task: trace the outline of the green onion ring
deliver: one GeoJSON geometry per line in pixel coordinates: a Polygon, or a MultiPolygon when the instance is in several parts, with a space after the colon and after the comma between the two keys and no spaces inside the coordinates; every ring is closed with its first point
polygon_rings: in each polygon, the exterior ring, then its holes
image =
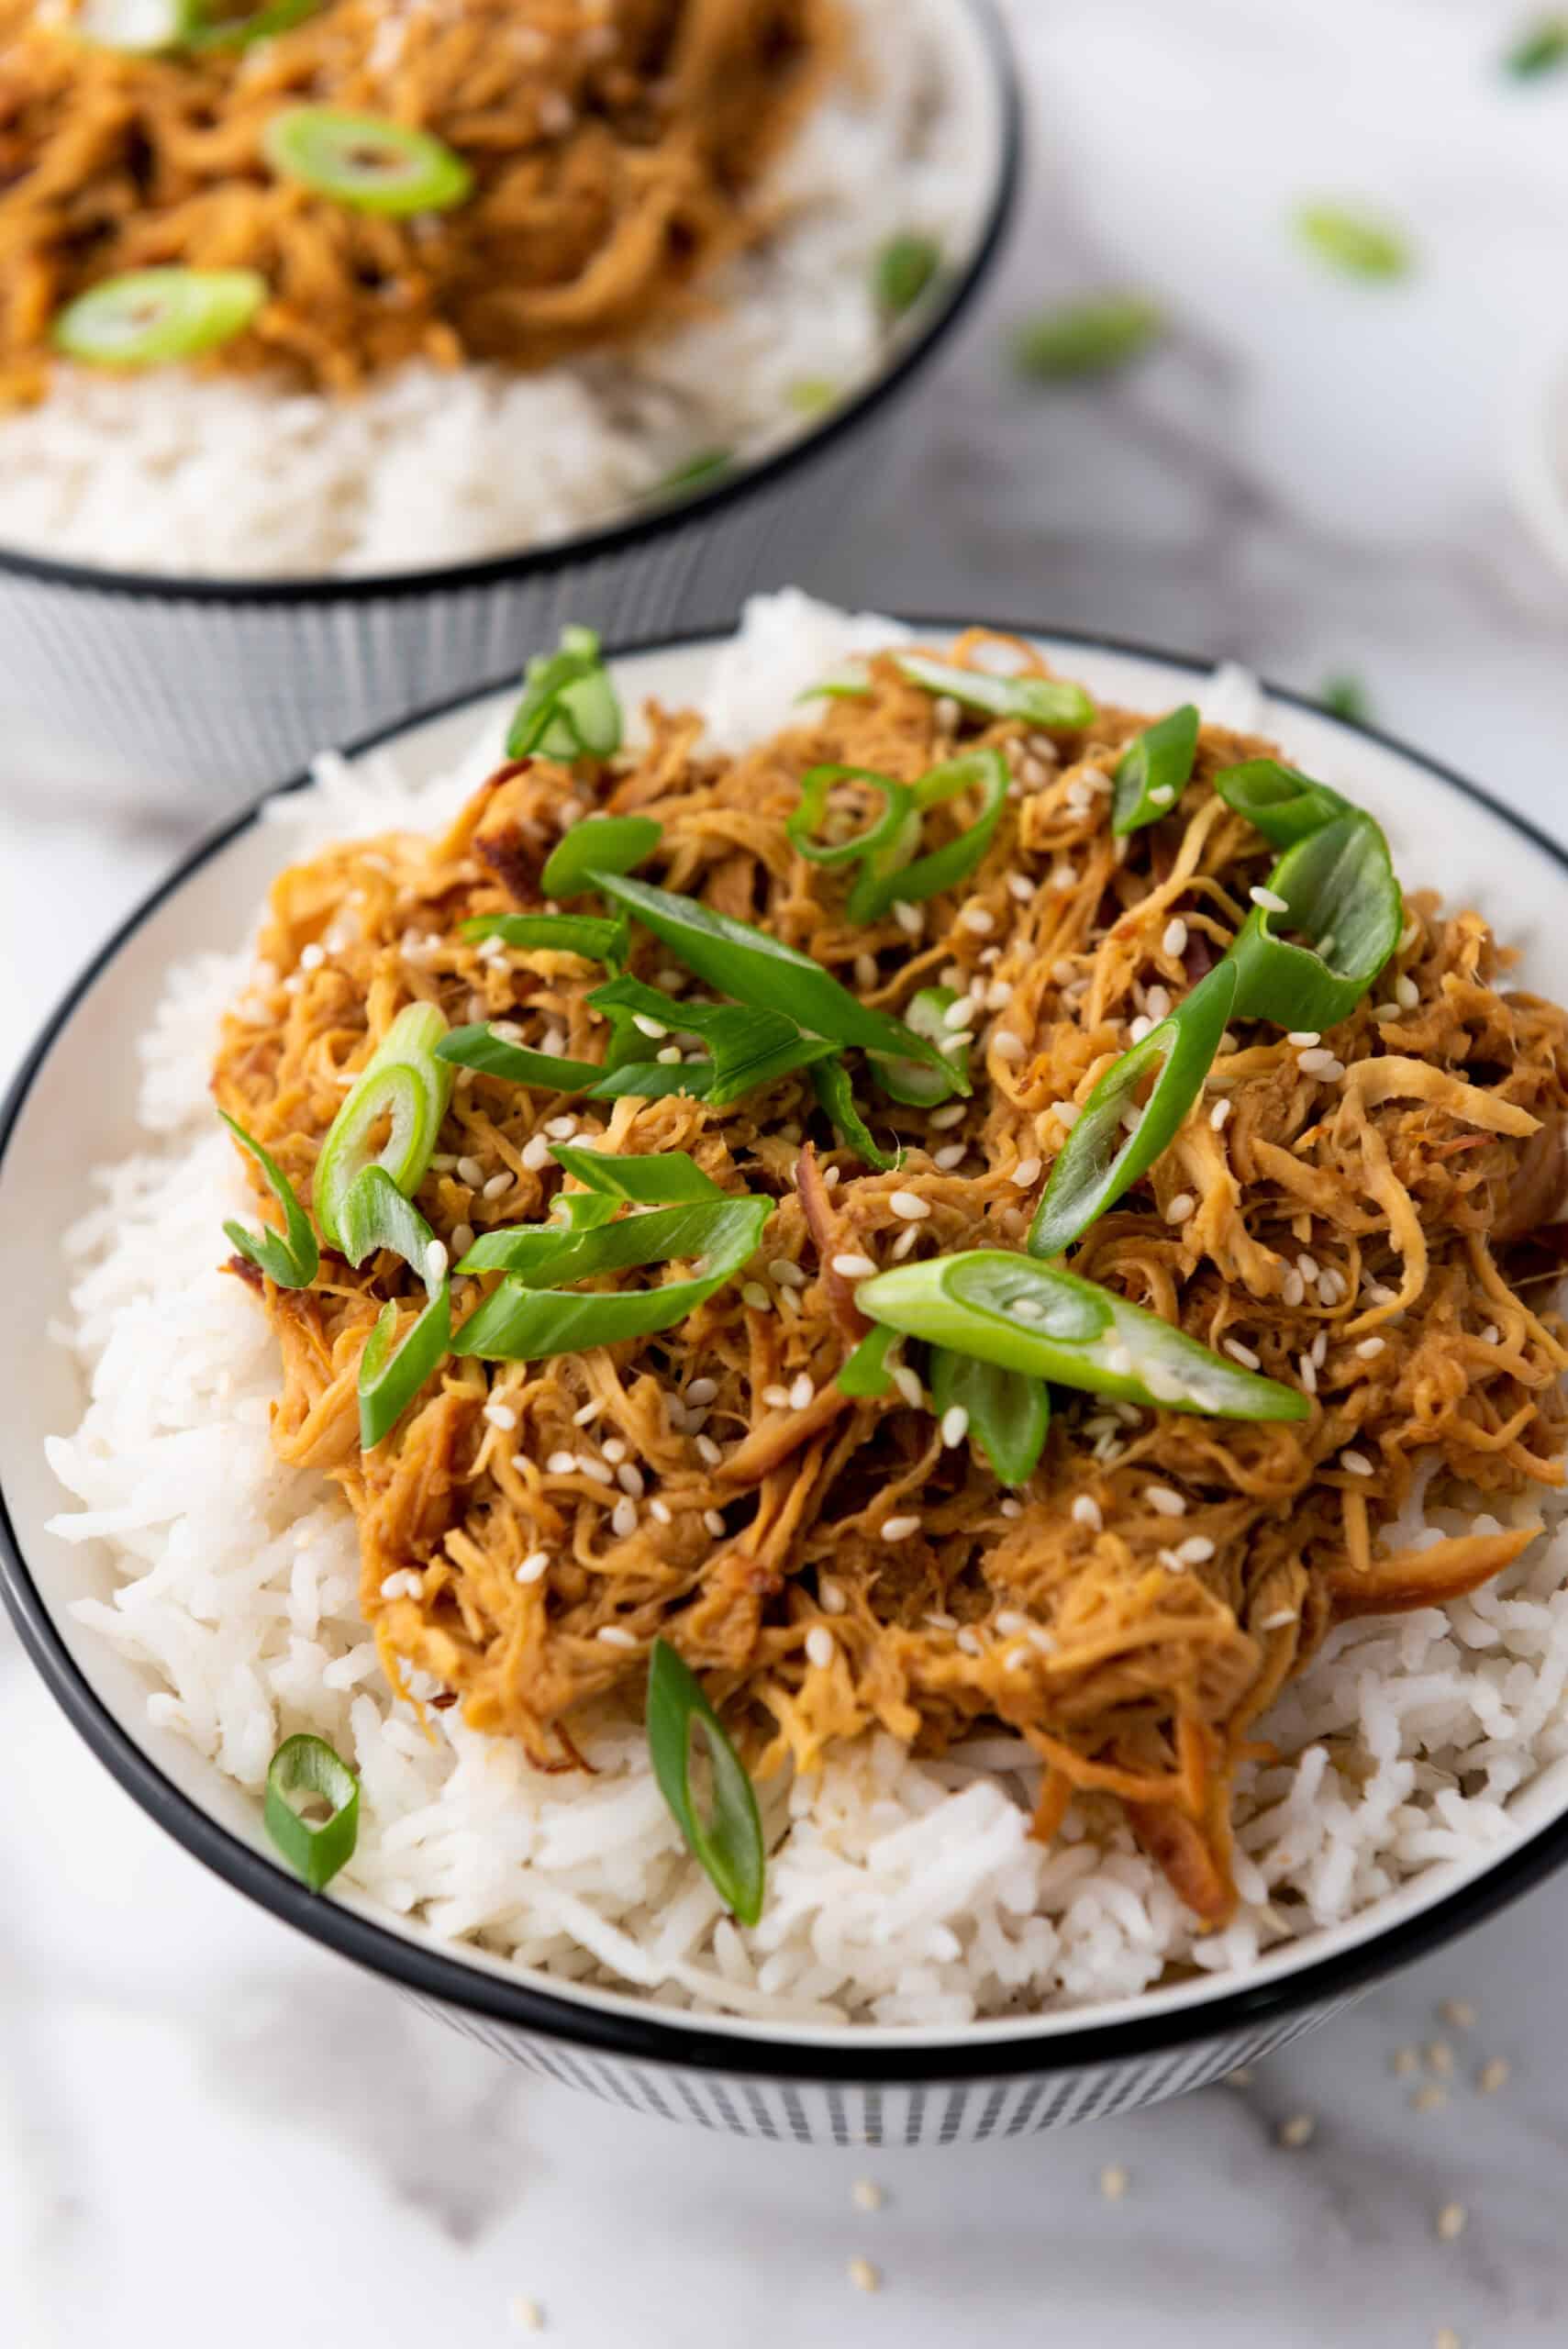
{"type": "Polygon", "coordinates": [[[302,1732],[287,1738],[275,1752],[267,1774],[263,1814],[265,1827],[274,1844],[312,1892],[321,1892],[352,1856],[357,1843],[361,1789],[356,1776],[328,1743],[317,1736],[302,1732]],[[331,1815],[319,1824],[304,1820],[288,1798],[302,1791],[320,1798],[331,1806],[331,1815]]]}
{"type": "Polygon", "coordinates": [[[416,1003],[400,1012],[346,1097],[323,1142],[316,1169],[313,1201],[317,1225],[330,1246],[341,1248],[339,1220],[349,1188],[363,1167],[373,1160],[385,1168],[406,1197],[416,1192],[429,1164],[450,1097],[452,1073],[439,1052],[448,1030],[441,1012],[430,1004],[416,1003]],[[373,1153],[370,1139],[384,1117],[391,1119],[391,1132],[379,1152],[373,1153]]]}
{"type": "Polygon", "coordinates": [[[298,182],[317,195],[360,211],[394,217],[447,210],[465,201],[473,188],[473,172],[450,147],[429,132],[375,114],[323,105],[297,105],[286,107],[267,123],[261,140],[263,158],[280,176],[298,182]]]}
{"type": "Polygon", "coordinates": [[[56,317],[50,334],[55,350],[80,364],[133,369],[194,359],[223,345],[245,329],[267,299],[267,281],[250,269],[204,270],[170,266],[130,272],[102,280],[72,301],[56,317]]]}

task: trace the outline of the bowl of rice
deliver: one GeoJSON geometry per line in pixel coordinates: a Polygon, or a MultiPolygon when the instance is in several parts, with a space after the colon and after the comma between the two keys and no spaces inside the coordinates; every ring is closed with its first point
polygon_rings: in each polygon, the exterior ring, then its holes
{"type": "Polygon", "coordinates": [[[1561,1118],[1562,850],[1437,763],[1230,669],[1102,641],[841,615],[791,591],[752,600],[738,633],[628,651],[608,671],[628,723],[611,807],[591,805],[590,763],[505,757],[517,686],[469,697],[317,766],[192,856],[103,949],[47,1025],[0,1118],[0,1260],[11,1309],[0,1424],[0,1586],[33,1661],[86,1742],[152,1818],[231,1886],[514,2062],[633,2108],[754,2137],[939,2143],[1030,2132],[1195,2088],[1269,2052],[1529,1887],[1568,1856],[1568,1586],[1562,1545],[1561,1118]],[[1005,1252],[1060,1194],[1121,1034],[1129,1061],[1229,969],[1199,944],[1289,903],[1307,824],[1385,847],[1363,870],[1396,911],[1362,1001],[1322,1038],[1232,1013],[1162,1157],[1079,1241],[1076,1266],[1164,1305],[1177,1381],[1074,1371],[1050,1268],[1009,1361],[1057,1331],[1051,1419],[1007,1469],[981,1389],[953,1418],[935,1355],[897,1350],[861,1386],[823,1367],[924,1283],[972,1229],[1005,1252]],[[748,1215],[712,1178],[764,1189],[776,1213],[749,1265],[704,1239],[696,1332],[612,1345],[620,1293],[550,1293],[573,1336],[454,1356],[374,1469],[353,1375],[394,1258],[354,1276],[319,1152],[313,1206],[348,1256],[246,1230],[262,1192],[212,1106],[263,1129],[304,1188],[307,1096],[352,1124],[354,991],[368,982],[384,1021],[401,993],[451,1015],[452,1125],[418,1188],[428,1295],[510,1246],[589,1251],[628,1227],[611,1205],[533,1223],[564,1167],[589,1208],[619,1184],[645,1217],[748,1215]],[[788,866],[766,828],[806,777],[863,779],[873,741],[884,766],[1001,756],[1010,775],[984,841],[958,831],[817,951],[861,1003],[917,1014],[917,977],[946,990],[936,1051],[969,1092],[855,1067],[864,1117],[742,1012],[756,1092],[709,1078],[736,1042],[662,942],[639,953],[569,892],[572,860],[644,922],[684,901],[615,873],[606,842],[626,838],[736,918],[746,856],[775,872],[780,929],[839,906],[845,860],[788,866]],[[772,1715],[778,1748],[757,1779],[755,1900],[683,1824],[655,1748],[654,1631],[685,1642],[732,1728],[772,1715]],[[317,1890],[272,1811],[280,1757],[306,1747],[346,1775],[358,1822],[317,1890]],[[631,1017],[629,1085],[563,1058],[595,1034],[584,953],[629,954],[647,976],[599,990],[631,1017]],[[1277,869],[1226,808],[1297,833],[1277,869]],[[656,983],[696,1026],[651,1017],[656,983]],[[1180,1729],[1198,1691],[1210,1741],[1180,1729]],[[1367,1187],[1334,1192],[1348,1154],[1367,1187]]]}
{"type": "Polygon", "coordinates": [[[136,11],[115,0],[3,0],[0,119],[32,168],[0,191],[0,595],[12,705],[87,791],[237,795],[296,768],[316,751],[500,674],[567,617],[619,638],[722,622],[751,585],[797,574],[853,504],[899,395],[916,384],[987,276],[1011,212],[1020,161],[1015,73],[990,0],[769,0],[765,7],[558,0],[518,15],[495,0],[387,12],[367,0],[228,15],[221,0],[136,11]]]}

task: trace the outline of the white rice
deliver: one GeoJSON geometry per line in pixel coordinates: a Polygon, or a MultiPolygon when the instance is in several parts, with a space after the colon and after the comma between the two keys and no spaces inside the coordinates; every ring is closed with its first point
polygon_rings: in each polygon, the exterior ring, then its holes
{"type": "MultiPolygon", "coordinates": [[[[53,1471],[81,1506],[55,1521],[65,1539],[106,1543],[117,1578],[112,1599],[76,1611],[149,1673],[149,1720],[189,1742],[254,1795],[281,1736],[306,1728],[331,1741],[361,1776],[364,1824],[346,1881],[369,1901],[524,1965],[647,1994],[664,2004],[773,2018],[934,2026],[1137,1995],[1174,1964],[1240,1973],[1267,1949],[1349,1919],[1434,1864],[1485,1853],[1514,1839],[1507,1798],[1568,1749],[1568,1597],[1556,1542],[1541,1542],[1510,1575],[1454,1607],[1347,1627],[1274,1709],[1266,1728],[1290,1759],[1243,1776],[1238,1794],[1240,1913],[1224,1933],[1199,1938],[1166,1882],[1106,1811],[1076,1806],[1050,1850],[1027,1833],[1037,1776],[1020,1742],[997,1733],[929,1764],[879,1734],[839,1753],[817,1777],[766,1791],[773,1848],[763,1921],[740,1931],[682,1849],[634,1725],[606,1721],[586,1742],[599,1776],[564,1778],[532,1773],[514,1746],[467,1731],[455,1709],[433,1716],[434,1742],[387,1693],[356,1604],[359,1552],[348,1506],[316,1476],[277,1464],[266,1431],[278,1374],[272,1340],[243,1286],[217,1272],[220,1219],[250,1205],[232,1147],[213,1121],[206,1084],[219,1010],[245,987],[244,952],[176,969],[143,1057],[144,1155],[100,1173],[103,1204],[72,1231],[72,1336],[92,1397],[76,1430],[50,1442],[53,1471]]],[[[798,688],[895,630],[783,595],[752,604],[739,640],[718,656],[705,707],[717,738],[784,724],[798,688]]],[[[453,774],[416,791],[328,760],[317,791],[278,805],[280,863],[327,838],[439,818],[495,758],[490,739],[453,774]]],[[[1401,1537],[1434,1540],[1462,1520],[1416,1500],[1401,1537]]]]}
{"type": "Polygon", "coordinates": [[[717,449],[757,453],[806,429],[802,386],[848,391],[874,374],[889,341],[873,294],[873,259],[888,236],[908,230],[934,237],[951,258],[973,249],[988,190],[966,108],[943,68],[952,9],[939,0],[849,0],[861,31],[855,66],[819,106],[763,192],[778,228],[712,281],[714,313],[636,352],[590,357],[528,376],[482,364],[450,372],[416,363],[347,401],[283,391],[265,383],[164,370],[137,378],[61,368],[44,403],[0,422],[0,544],[85,562],[196,576],[303,576],[433,567],[506,553],[569,536],[629,509],[680,466],[717,449]]]}

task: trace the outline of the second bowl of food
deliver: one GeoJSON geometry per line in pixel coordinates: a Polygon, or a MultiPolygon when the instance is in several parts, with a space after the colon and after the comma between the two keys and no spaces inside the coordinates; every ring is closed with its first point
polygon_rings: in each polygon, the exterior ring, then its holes
{"type": "Polygon", "coordinates": [[[793,576],[862,486],[890,402],[945,338],[985,273],[1008,215],[1018,171],[1017,95],[987,0],[560,0],[519,9],[504,0],[388,13],[373,0],[302,0],[240,13],[208,0],[81,0],[58,11],[0,0],[11,170],[0,193],[0,602],[10,707],[66,747],[81,787],[255,789],[332,743],[495,675],[567,617],[621,636],[723,619],[759,576],[793,576]]]}
{"type": "Polygon", "coordinates": [[[644,2108],[759,2133],[945,2139],[1034,2129],[1192,2087],[1277,2043],[1557,1865],[1564,1854],[1562,1228],[1563,859],[1436,765],[1245,680],[1106,646],[843,618],[789,595],[754,604],[739,636],[598,661],[574,638],[516,695],[464,704],[279,796],[192,862],[126,927],[50,1025],[0,1132],[0,1260],[10,1319],[0,1436],[6,1589],[29,1648],[84,1735],[155,1818],[251,1897],[520,2060],[644,2108]]]}

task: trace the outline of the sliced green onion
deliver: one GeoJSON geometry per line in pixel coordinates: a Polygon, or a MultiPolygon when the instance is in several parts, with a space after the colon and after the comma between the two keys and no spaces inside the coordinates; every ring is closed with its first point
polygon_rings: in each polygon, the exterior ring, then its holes
{"type": "Polygon", "coordinates": [[[543,868],[539,884],[550,897],[566,900],[597,890],[602,874],[626,873],[643,862],[659,844],[662,835],[661,824],[647,817],[592,817],[565,835],[543,868]]]}
{"type": "Polygon", "coordinates": [[[1094,1284],[1019,1253],[982,1250],[902,1264],[857,1285],[854,1302],[862,1312],[903,1333],[1051,1383],[1178,1411],[1248,1419],[1292,1422],[1310,1417],[1311,1403],[1302,1393],[1235,1365],[1144,1309],[1094,1284]]]}
{"type": "Polygon", "coordinates": [[[321,1233],[332,1247],[342,1246],[339,1219],[350,1187],[365,1164],[381,1163],[405,1197],[413,1196],[427,1171],[450,1097],[452,1074],[439,1052],[448,1031],[442,1013],[433,1006],[417,1002],[399,1014],[346,1097],[324,1141],[315,1173],[313,1205],[321,1233]],[[372,1141],[384,1119],[390,1119],[390,1133],[378,1152],[372,1141]]]}
{"type": "Polygon", "coordinates": [[[480,1023],[449,1030],[437,1048],[438,1060],[533,1089],[568,1093],[584,1091],[596,1085],[606,1073],[600,1064],[533,1051],[496,1036],[489,1024],[480,1023]]]}
{"type": "Polygon", "coordinates": [[[683,1095],[700,1099],[708,1097],[716,1076],[712,1062],[677,1063],[624,1063],[607,1071],[589,1091],[587,1097],[599,1101],[629,1097],[651,1100],[683,1095]]]}
{"type": "Polygon", "coordinates": [[[256,1234],[236,1220],[225,1220],[223,1231],[239,1252],[256,1264],[281,1288],[308,1287],[319,1269],[319,1251],[316,1235],[290,1182],[263,1147],[228,1114],[218,1111],[225,1124],[256,1162],[271,1192],[284,1211],[286,1228],[282,1235],[265,1227],[256,1234]]]}
{"type": "Polygon", "coordinates": [[[339,1217],[342,1252],[356,1269],[379,1250],[395,1253],[424,1280],[427,1289],[432,1296],[440,1284],[441,1275],[431,1271],[431,1256],[437,1241],[429,1225],[400,1191],[384,1166],[371,1165],[364,1168],[349,1187],[339,1217]]]}
{"type": "Polygon", "coordinates": [[[395,1353],[390,1353],[401,1316],[396,1302],[386,1304],[364,1345],[358,1377],[361,1450],[371,1452],[385,1438],[451,1348],[450,1282],[443,1277],[395,1353]]]}
{"type": "Polygon", "coordinates": [[[1350,1015],[1370,988],[1396,950],[1403,923],[1403,901],[1385,839],[1371,817],[1354,809],[1318,828],[1287,850],[1269,876],[1266,895],[1284,901],[1284,910],[1256,903],[1229,952],[1237,967],[1236,1017],[1265,1019],[1288,1030],[1327,1030],[1350,1015]],[[1300,932],[1309,943],[1297,945],[1277,935],[1274,924],[1300,932]]]}
{"type": "Polygon", "coordinates": [[[274,171],[321,195],[359,210],[390,217],[447,210],[465,201],[474,184],[472,170],[451,148],[431,133],[375,114],[321,105],[298,105],[284,108],[268,122],[261,136],[262,155],[274,171]]]}
{"type": "Polygon", "coordinates": [[[667,1641],[655,1639],[650,1659],[646,1717],[650,1753],[657,1783],[686,1843],[729,1910],[745,1925],[756,1925],[762,1913],[765,1885],[765,1851],[761,1819],[752,1783],[696,1677],[667,1641]],[[706,1820],[699,1815],[691,1783],[693,1737],[701,1737],[708,1754],[712,1783],[712,1810],[706,1820]]]}
{"type": "Polygon", "coordinates": [[[1136,295],[1112,293],[1069,302],[1038,315],[1017,330],[1012,349],[1019,373],[1044,382],[1068,381],[1108,373],[1128,365],[1162,339],[1167,328],[1164,314],[1152,301],[1136,295]]]}
{"type": "Polygon", "coordinates": [[[683,1320],[732,1278],[756,1251],[773,1203],[765,1197],[725,1198],[718,1202],[653,1208],[585,1233],[543,1228],[551,1248],[540,1247],[539,1227],[490,1232],[479,1239],[457,1270],[506,1269],[508,1276],[455,1334],[452,1352],[489,1359],[534,1361],[652,1334],[683,1320]],[[585,1294],[537,1285],[543,1280],[574,1280],[681,1258],[700,1260],[702,1274],[638,1291],[617,1294],[585,1294]]]}
{"type": "Polygon", "coordinates": [[[523,952],[542,950],[569,953],[617,968],[626,961],[629,945],[629,927],[624,916],[612,919],[584,915],[494,914],[468,919],[460,925],[459,935],[475,942],[493,937],[523,952]]]}
{"type": "Polygon", "coordinates": [[[1524,28],[1505,54],[1503,61],[1505,72],[1515,79],[1527,80],[1540,77],[1568,64],[1568,15],[1559,13],[1544,16],[1524,28]]]}
{"type": "Polygon", "coordinates": [[[1370,697],[1362,681],[1347,672],[1328,676],[1321,686],[1318,697],[1324,708],[1348,722],[1364,726],[1369,722],[1371,712],[1370,697]]]}
{"type": "Polygon", "coordinates": [[[794,379],[785,388],[785,398],[790,407],[802,416],[816,416],[832,406],[839,396],[840,385],[829,377],[806,376],[794,379]]]}
{"type": "Polygon", "coordinates": [[[1069,1246],[1153,1164],[1173,1138],[1203,1087],[1237,997],[1239,972],[1228,956],[1205,975],[1171,1014],[1116,1062],[1098,1081],[1067,1138],[1036,1211],[1027,1244],[1032,1256],[1052,1257],[1069,1246]],[[1139,1087],[1158,1070],[1135,1130],[1127,1132],[1123,1124],[1139,1087]]]}
{"type": "Polygon", "coordinates": [[[594,991],[586,1000],[620,1024],[621,1052],[614,1057],[622,1065],[627,1044],[634,1039],[640,1049],[648,1030],[635,1024],[643,1019],[662,1032],[689,1032],[700,1036],[711,1058],[712,1076],[705,1097],[715,1108],[727,1106],[748,1093],[831,1054],[837,1048],[830,1041],[804,1034],[795,1019],[780,1012],[740,1004],[708,1005],[678,1001],[625,974],[594,991]]]}
{"type": "Polygon", "coordinates": [[[592,1150],[573,1142],[551,1146],[551,1154],[563,1170],[573,1174],[591,1191],[614,1200],[627,1200],[641,1205],[668,1205],[707,1201],[726,1196],[688,1153],[676,1152],[635,1155],[592,1150]]]}
{"type": "Polygon", "coordinates": [[[275,1753],[267,1774],[263,1816],[267,1831],[284,1858],[313,1892],[321,1892],[352,1856],[357,1843],[360,1800],[359,1780],[333,1749],[317,1736],[303,1733],[288,1737],[275,1753]],[[301,1793],[325,1800],[330,1807],[330,1816],[319,1823],[304,1819],[289,1798],[301,1793]]]}
{"type": "Polygon", "coordinates": [[[83,364],[133,369],[192,359],[217,348],[245,329],[267,298],[267,282],[251,269],[204,270],[170,266],[130,272],[101,281],[71,302],[54,321],[50,335],[56,350],[83,364]]]}
{"type": "Polygon", "coordinates": [[[801,691],[795,697],[796,703],[805,703],[815,699],[849,700],[869,697],[873,690],[870,681],[846,676],[829,678],[801,691]]]}
{"type": "MultiPolygon", "coordinates": [[[[817,1062],[810,1074],[817,1102],[828,1116],[840,1143],[851,1150],[867,1165],[876,1172],[894,1171],[901,1164],[904,1153],[900,1146],[888,1152],[876,1142],[855,1104],[851,1080],[841,1056],[817,1062]]],[[[938,1083],[935,1073],[921,1069],[917,1073],[938,1083]]]]}
{"type": "Polygon", "coordinates": [[[802,856],[828,869],[850,865],[858,868],[845,908],[849,921],[859,926],[874,919],[886,906],[874,903],[880,882],[907,863],[919,834],[919,812],[913,788],[873,770],[827,763],[811,767],[801,778],[799,803],[785,821],[786,835],[802,856]],[[875,819],[848,841],[822,843],[815,836],[823,820],[831,787],[848,780],[867,785],[881,797],[882,810],[875,819]]]}
{"type": "Polygon", "coordinates": [[[869,909],[863,918],[875,919],[896,900],[917,904],[960,885],[984,861],[1006,802],[1011,775],[1006,760],[999,750],[988,749],[967,753],[930,769],[912,787],[916,808],[922,814],[967,789],[978,789],[982,801],[973,822],[954,840],[895,871],[872,876],[864,900],[869,909]]]}
{"type": "Polygon", "coordinates": [[[965,707],[995,718],[1016,718],[1040,728],[1076,730],[1087,725],[1095,714],[1095,706],[1081,685],[1036,676],[1008,677],[935,660],[924,655],[901,653],[894,656],[903,675],[933,695],[949,696],[965,707]]]}
{"type": "Polygon", "coordinates": [[[1024,1485],[1038,1464],[1049,1431],[1051,1414],[1050,1393],[1043,1380],[940,1346],[930,1350],[929,1375],[933,1408],[940,1418],[956,1407],[966,1412],[968,1436],[977,1444],[1001,1483],[1011,1486],[1024,1485]]]}
{"type": "Polygon", "coordinates": [[[895,320],[910,311],[936,277],[942,257],[940,246],[930,237],[906,232],[891,237],[878,250],[873,262],[873,289],[878,308],[888,321],[895,320]]]}
{"type": "Polygon", "coordinates": [[[854,1348],[837,1375],[837,1383],[843,1393],[854,1398],[878,1398],[892,1390],[894,1380],[886,1363],[887,1354],[899,1341],[900,1333],[891,1327],[877,1325],[854,1348]]]}
{"type": "Polygon", "coordinates": [[[1296,228],[1304,242],[1331,266],[1348,274],[1376,280],[1391,280],[1408,274],[1413,265],[1412,251],[1406,239],[1389,224],[1351,208],[1325,202],[1303,205],[1296,213],[1296,228]]]}
{"type": "MultiPolygon", "coordinates": [[[[637,917],[682,963],[716,988],[745,1004],[783,1013],[808,1033],[840,1046],[853,1044],[873,1053],[917,1060],[937,1068],[945,1065],[938,1051],[900,1023],[862,1005],[817,962],[754,926],[734,919],[694,899],[662,890],[621,873],[598,872],[593,877],[597,885],[637,917]]],[[[969,1085],[950,1069],[951,1089],[967,1093],[969,1085]]],[[[584,826],[573,837],[581,841],[592,828],[584,826]]]]}
{"type": "Polygon", "coordinates": [[[907,1023],[912,1031],[936,1046],[942,1058],[943,1073],[907,1060],[884,1059],[873,1063],[873,1074],[883,1091],[899,1104],[929,1108],[947,1097],[951,1088],[947,1072],[955,1072],[964,1079],[964,1091],[970,1090],[970,1050],[973,1040],[968,1030],[949,1027],[946,1015],[960,999],[953,989],[936,985],[918,991],[908,1007],[907,1023]]]}
{"type": "MultiPolygon", "coordinates": [[[[531,658],[525,671],[524,692],[511,723],[506,745],[509,760],[537,755],[568,763],[581,756],[606,760],[619,748],[623,734],[619,702],[601,657],[599,638],[593,629],[571,623],[562,629],[556,654],[531,658]]],[[[570,894],[550,885],[547,865],[545,885],[548,896],[570,894]]]]}
{"type": "Polygon", "coordinates": [[[671,500],[691,495],[715,484],[732,469],[738,453],[731,448],[716,448],[698,453],[670,471],[652,484],[647,494],[651,500],[671,500]]]}
{"type": "Polygon", "coordinates": [[[1331,788],[1271,758],[1246,761],[1223,770],[1214,777],[1214,789],[1229,807],[1243,816],[1276,847],[1287,848],[1342,815],[1352,812],[1349,802],[1331,788]]]}
{"type": "Polygon", "coordinates": [[[273,39],[313,16],[320,0],[275,0],[246,15],[206,18],[202,0],[190,0],[195,19],[183,44],[194,52],[247,47],[257,41],[273,39]]]}
{"type": "Polygon", "coordinates": [[[1200,723],[1198,708],[1190,703],[1178,707],[1141,733],[1120,759],[1114,776],[1112,831],[1120,837],[1159,819],[1173,807],[1190,778],[1195,756],[1200,723]]]}

